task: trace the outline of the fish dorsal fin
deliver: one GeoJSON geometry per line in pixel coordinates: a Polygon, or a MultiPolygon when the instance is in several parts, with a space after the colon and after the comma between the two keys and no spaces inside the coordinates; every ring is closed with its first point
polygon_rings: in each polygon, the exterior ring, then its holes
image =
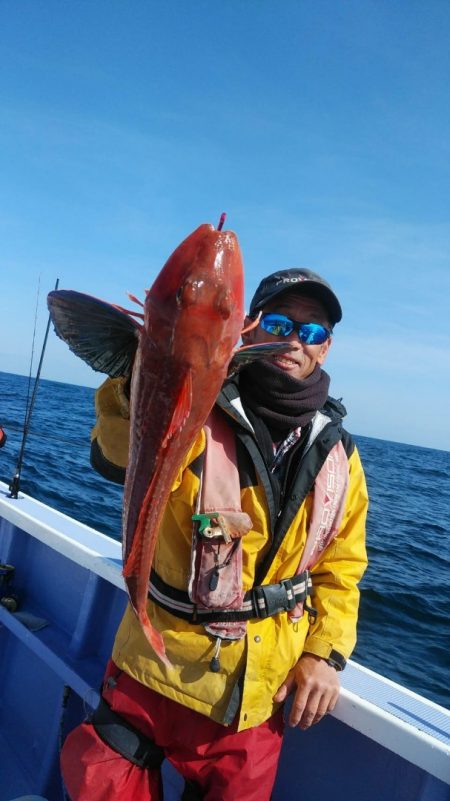
{"type": "Polygon", "coordinates": [[[167,432],[162,444],[163,447],[166,447],[171,438],[183,427],[190,414],[192,407],[192,401],[193,391],[191,370],[188,370],[180,390],[178,400],[167,432]]]}

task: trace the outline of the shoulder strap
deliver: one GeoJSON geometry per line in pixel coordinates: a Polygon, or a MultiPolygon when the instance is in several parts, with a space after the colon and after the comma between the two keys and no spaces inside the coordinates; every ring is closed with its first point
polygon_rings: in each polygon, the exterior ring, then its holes
{"type": "Polygon", "coordinates": [[[201,480],[201,486],[194,520],[201,521],[201,531],[206,526],[210,526],[212,521],[222,529],[226,539],[240,537],[247,533],[251,528],[251,518],[241,510],[240,485],[234,433],[218,409],[213,408],[205,423],[204,427],[206,438],[205,456],[201,480]]]}
{"type": "MultiPolygon", "coordinates": [[[[204,425],[206,437],[205,458],[196,513],[193,517],[194,523],[192,535],[191,566],[188,588],[189,596],[198,609],[240,609],[243,597],[242,576],[242,557],[241,538],[253,527],[249,515],[241,511],[240,487],[235,440],[233,432],[217,409],[213,409],[204,425]]],[[[245,634],[246,622],[231,620],[227,622],[212,621],[205,629],[211,634],[222,639],[239,639],[245,634]]],[[[210,669],[217,670],[218,651],[214,656],[214,665],[210,669]]]]}
{"type": "MultiPolygon", "coordinates": [[[[318,561],[322,553],[338,533],[343,517],[349,481],[348,459],[341,440],[329,452],[315,480],[313,503],[306,544],[296,574],[300,574],[305,570],[310,570],[318,561]]],[[[299,603],[288,615],[295,621],[303,615],[303,604],[299,603]]]]}
{"type": "Polygon", "coordinates": [[[298,571],[301,572],[305,569],[310,570],[318,560],[322,552],[337,534],[342,520],[348,488],[349,480],[348,460],[341,440],[330,451],[316,478],[314,489],[314,495],[311,519],[309,524],[307,540],[298,571]]]}

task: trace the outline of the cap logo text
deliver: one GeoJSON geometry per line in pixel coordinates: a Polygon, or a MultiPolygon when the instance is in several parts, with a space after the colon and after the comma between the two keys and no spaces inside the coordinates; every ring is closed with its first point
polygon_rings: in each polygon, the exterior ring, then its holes
{"type": "Polygon", "coordinates": [[[286,283],[294,283],[301,282],[305,281],[309,279],[304,276],[298,276],[300,277],[283,278],[278,280],[277,284],[286,283]]]}

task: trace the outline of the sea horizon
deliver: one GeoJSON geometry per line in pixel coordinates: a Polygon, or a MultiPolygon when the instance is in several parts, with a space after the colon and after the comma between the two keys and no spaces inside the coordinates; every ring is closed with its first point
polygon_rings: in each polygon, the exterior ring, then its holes
{"type": "MultiPolygon", "coordinates": [[[[353,429],[349,432],[357,438],[362,438],[378,440],[394,444],[404,445],[415,448],[422,448],[426,450],[436,451],[446,453],[450,453],[450,449],[442,448],[438,448],[434,446],[407,442],[403,440],[389,439],[380,436],[376,437],[372,435],[362,434],[357,433],[353,429]]],[[[73,382],[47,378],[41,375],[39,380],[54,384],[60,384],[64,386],[77,387],[81,389],[87,389],[95,392],[103,381],[108,377],[100,372],[98,373],[99,379],[98,384],[94,386],[87,384],[81,384],[73,382]]],[[[0,374],[11,375],[29,380],[29,375],[25,375],[21,373],[16,373],[9,371],[0,371],[0,374]]],[[[34,383],[35,377],[31,376],[31,383],[34,383]]],[[[0,422],[1,425],[1,417],[0,422]]]]}

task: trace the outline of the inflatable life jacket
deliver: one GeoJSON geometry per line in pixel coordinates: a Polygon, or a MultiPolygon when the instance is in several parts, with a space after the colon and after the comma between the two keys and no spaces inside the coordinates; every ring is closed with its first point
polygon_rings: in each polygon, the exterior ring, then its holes
{"type": "Polygon", "coordinates": [[[0,448],[2,448],[6,443],[7,437],[5,432],[1,426],[0,427],[0,448]]]}
{"type": "MultiPolygon", "coordinates": [[[[306,544],[295,576],[283,580],[278,584],[256,586],[244,594],[242,587],[242,540],[252,525],[250,517],[241,511],[239,478],[234,433],[221,414],[214,408],[205,424],[206,438],[206,451],[196,512],[193,516],[193,528],[190,576],[187,593],[166,585],[153,569],[150,578],[149,594],[152,600],[176,616],[195,624],[203,624],[207,632],[217,638],[215,654],[211,662],[211,670],[219,670],[218,656],[222,640],[239,639],[245,635],[247,621],[253,618],[263,618],[285,611],[294,620],[298,620],[306,610],[314,617],[315,611],[305,603],[312,590],[310,571],[339,530],[344,510],[349,480],[347,455],[340,439],[331,449],[316,476],[314,486],[314,497],[306,544]]],[[[306,447],[307,451],[329,420],[323,413],[317,411],[306,447]]]]}

